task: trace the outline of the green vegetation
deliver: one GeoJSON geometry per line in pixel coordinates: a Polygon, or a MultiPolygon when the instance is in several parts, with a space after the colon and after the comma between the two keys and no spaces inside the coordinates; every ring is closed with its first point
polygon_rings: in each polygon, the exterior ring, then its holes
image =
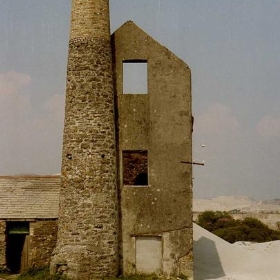
{"type": "MultiPolygon", "coordinates": [[[[157,275],[149,275],[151,276],[145,275],[135,275],[131,276],[129,276],[123,277],[125,276],[116,277],[112,277],[106,278],[103,280],[155,280],[164,279],[166,278],[155,276],[157,275]]],[[[180,276],[175,279],[187,280],[188,278],[184,276],[180,276]]]]}
{"type": "Polygon", "coordinates": [[[68,278],[58,275],[50,275],[49,273],[49,269],[48,267],[44,267],[42,268],[31,268],[25,271],[18,276],[15,280],[55,280],[65,280],[68,278]]]}
{"type": "Polygon", "coordinates": [[[143,275],[132,275],[134,276],[129,276],[125,277],[121,276],[122,277],[114,277],[106,278],[106,280],[156,280],[160,279],[160,278],[154,275],[149,276],[143,275]]]}
{"type": "MultiPolygon", "coordinates": [[[[44,267],[42,268],[31,268],[27,270],[22,273],[17,277],[12,279],[16,280],[67,280],[67,278],[62,276],[56,275],[50,275],[49,273],[49,269],[48,267],[44,267]]],[[[161,278],[160,278],[155,275],[148,276],[144,275],[133,275],[135,276],[119,277],[112,277],[104,278],[104,280],[154,280],[163,279],[161,278]]],[[[11,279],[8,275],[3,274],[3,276],[1,275],[4,279],[11,279]]],[[[187,279],[185,278],[179,278],[182,279],[187,279]]]]}
{"type": "Polygon", "coordinates": [[[257,219],[253,218],[246,218],[243,220],[235,220],[229,213],[220,211],[205,211],[198,216],[197,224],[216,235],[229,242],[232,243],[239,241],[265,242],[276,240],[280,240],[280,231],[271,229],[267,226],[257,219]]]}

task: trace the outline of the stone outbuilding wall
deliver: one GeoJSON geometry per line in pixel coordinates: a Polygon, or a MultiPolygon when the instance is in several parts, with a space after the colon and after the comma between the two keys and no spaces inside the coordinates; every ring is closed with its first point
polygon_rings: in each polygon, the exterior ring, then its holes
{"type": "Polygon", "coordinates": [[[57,236],[57,220],[45,220],[41,221],[35,221],[30,223],[29,251],[29,267],[43,267],[49,265],[51,256],[56,244],[57,236]]]}
{"type": "Polygon", "coordinates": [[[0,270],[2,270],[6,269],[6,235],[5,237],[6,229],[6,222],[4,221],[0,221],[0,270]]]}
{"type": "Polygon", "coordinates": [[[54,249],[56,243],[57,229],[58,205],[60,182],[60,175],[52,176],[0,176],[0,269],[6,269],[16,273],[30,267],[40,267],[49,265],[51,255],[54,249]]]}

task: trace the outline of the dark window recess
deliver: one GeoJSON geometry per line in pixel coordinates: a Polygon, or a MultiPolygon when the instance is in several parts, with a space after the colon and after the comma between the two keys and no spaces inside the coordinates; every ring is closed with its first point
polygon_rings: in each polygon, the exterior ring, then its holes
{"type": "Polygon", "coordinates": [[[148,90],[148,78],[147,61],[145,60],[126,60],[124,61],[123,62],[123,93],[126,94],[147,94],[148,90]]]}
{"type": "Polygon", "coordinates": [[[147,151],[123,151],[123,184],[126,185],[148,185],[148,156],[147,151]]]}

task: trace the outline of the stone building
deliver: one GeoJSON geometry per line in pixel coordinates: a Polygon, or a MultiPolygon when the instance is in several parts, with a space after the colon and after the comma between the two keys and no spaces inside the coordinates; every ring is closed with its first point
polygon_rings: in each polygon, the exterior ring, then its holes
{"type": "Polygon", "coordinates": [[[120,210],[121,216],[121,237],[122,247],[121,256],[123,272],[127,274],[143,273],[148,274],[154,273],[177,276],[182,275],[192,276],[192,172],[191,165],[185,165],[180,162],[186,160],[191,161],[191,81],[190,70],[186,64],[130,21],[126,23],[113,34],[112,41],[114,60],[116,105],[117,115],[117,146],[119,173],[120,210]],[[127,81],[123,70],[130,65],[132,70],[140,66],[147,68],[147,89],[145,93],[139,94],[125,91],[124,85],[127,81]]]}
{"type": "Polygon", "coordinates": [[[21,271],[28,267],[40,267],[49,265],[51,255],[56,243],[58,208],[58,203],[60,184],[60,176],[35,176],[0,176],[0,269],[3,270],[7,269],[14,273],[21,271]]]}
{"type": "Polygon", "coordinates": [[[67,275],[71,279],[100,279],[106,276],[138,274],[156,274],[172,277],[186,276],[192,279],[192,166],[183,163],[192,161],[191,73],[189,67],[181,60],[130,21],[126,23],[110,36],[108,0],[72,0],[71,27],[69,48],[63,152],[57,245],[51,261],[51,272],[67,275]],[[144,87],[133,90],[128,87],[140,84],[144,87]],[[132,81],[131,75],[135,69],[137,79],[132,81]]]}

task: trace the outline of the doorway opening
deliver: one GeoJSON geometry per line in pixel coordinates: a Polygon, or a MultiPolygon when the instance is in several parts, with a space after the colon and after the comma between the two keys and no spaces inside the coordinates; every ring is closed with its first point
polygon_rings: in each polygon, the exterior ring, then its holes
{"type": "Polygon", "coordinates": [[[6,246],[6,261],[7,267],[11,273],[18,273],[28,267],[28,246],[29,222],[7,222],[6,246]]]}

